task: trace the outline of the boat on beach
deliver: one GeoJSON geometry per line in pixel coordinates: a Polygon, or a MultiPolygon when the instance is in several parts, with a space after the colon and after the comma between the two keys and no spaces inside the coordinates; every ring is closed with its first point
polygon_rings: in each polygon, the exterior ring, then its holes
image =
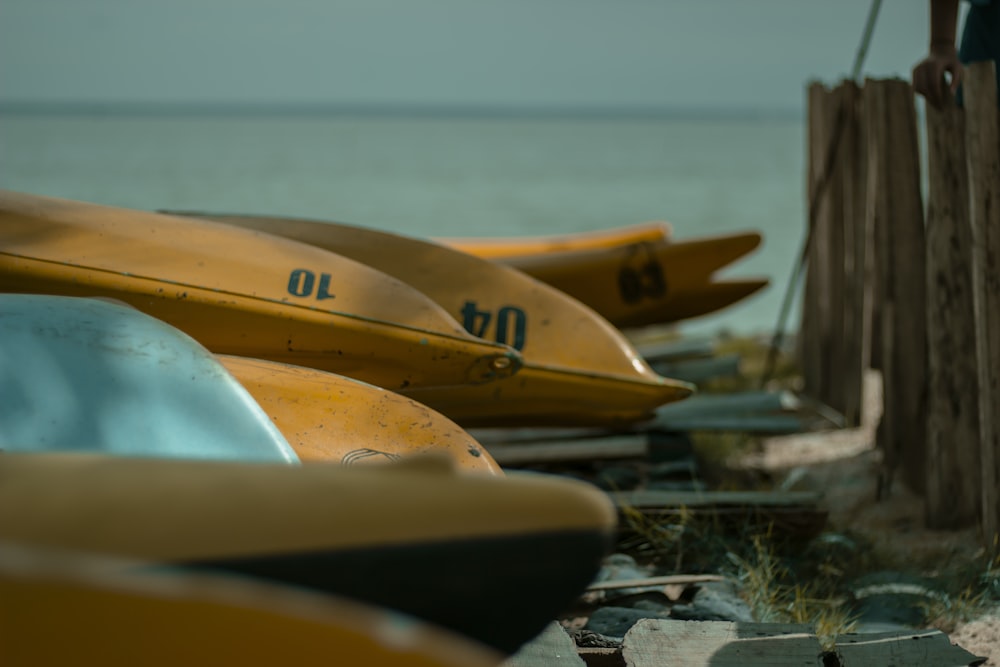
{"type": "Polygon", "coordinates": [[[657,375],[644,361],[628,340],[601,316],[572,297],[507,266],[491,262],[436,243],[369,228],[321,221],[267,216],[184,213],[268,235],[277,235],[345,256],[386,273],[416,288],[461,322],[471,334],[515,347],[522,354],[522,365],[516,375],[480,386],[410,387],[399,390],[465,426],[574,425],[621,425],[649,418],[658,406],[685,398],[694,389],[689,384],[657,375]]]}
{"type": "Polygon", "coordinates": [[[302,462],[319,461],[353,465],[389,462],[420,454],[439,454],[449,456],[460,471],[502,476],[502,470],[487,450],[467,432],[442,414],[405,396],[346,377],[313,369],[257,359],[220,355],[217,359],[249,392],[286,438],[302,462]]]}
{"type": "Polygon", "coordinates": [[[185,334],[129,306],[99,299],[0,293],[0,450],[7,452],[86,451],[118,455],[292,463],[300,461],[294,449],[251,395],[205,348],[185,334]]]}
{"type": "Polygon", "coordinates": [[[678,322],[715,312],[745,299],[768,285],[769,279],[762,277],[736,278],[717,278],[715,274],[757,248],[763,239],[758,232],[742,232],[696,238],[646,240],[615,246],[529,254],[503,257],[503,262],[574,297],[592,308],[617,327],[629,328],[678,322]]]}
{"type": "Polygon", "coordinates": [[[107,297],[123,301],[187,333],[214,353],[260,358],[331,371],[391,389],[436,385],[467,385],[488,382],[514,374],[521,365],[521,355],[511,347],[472,336],[441,307],[409,285],[358,262],[303,244],[215,223],[2,190],[0,194],[0,292],[107,297]]]}
{"type": "Polygon", "coordinates": [[[184,333],[129,306],[101,299],[0,293],[0,446],[9,451],[97,451],[121,455],[298,462],[324,461],[350,465],[390,461],[424,452],[450,456],[460,470],[502,476],[501,468],[478,442],[452,421],[416,401],[381,388],[335,374],[263,360],[212,354],[184,333]]]}
{"type": "Polygon", "coordinates": [[[234,574],[344,597],[406,613],[510,653],[541,630],[593,580],[613,539],[617,514],[607,495],[587,483],[545,475],[514,472],[503,477],[459,474],[446,457],[420,457],[381,466],[304,465],[138,458],[116,456],[8,453],[0,458],[0,540],[32,547],[109,555],[175,567],[234,574]]]}
{"type": "Polygon", "coordinates": [[[199,572],[89,554],[49,550],[0,543],[0,614],[3,618],[3,658],[6,665],[64,665],[97,664],[107,667],[163,667],[241,664],[266,665],[326,666],[333,663],[382,667],[495,667],[504,656],[470,639],[393,611],[326,594],[322,595],[249,578],[199,572]]]}
{"type": "Polygon", "coordinates": [[[562,234],[525,236],[463,237],[436,237],[435,241],[464,252],[487,259],[503,261],[508,258],[567,251],[603,249],[644,242],[668,241],[672,233],[672,225],[659,220],[605,229],[562,234]]]}

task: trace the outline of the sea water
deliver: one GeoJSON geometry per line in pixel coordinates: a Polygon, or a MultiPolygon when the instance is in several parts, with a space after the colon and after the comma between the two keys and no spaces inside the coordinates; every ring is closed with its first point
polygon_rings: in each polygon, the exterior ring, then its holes
{"type": "MultiPolygon", "coordinates": [[[[670,221],[677,239],[756,229],[765,236],[761,249],[722,272],[726,277],[767,276],[772,284],[764,291],[718,313],[684,323],[682,332],[703,336],[722,330],[745,334],[766,334],[774,330],[789,276],[802,243],[805,213],[804,130],[801,118],[617,118],[321,115],[317,114],[18,114],[0,114],[0,188],[136,208],[283,215],[345,222],[418,237],[547,234],[593,230],[653,220],[670,221]]],[[[797,329],[797,302],[788,323],[797,329]]]]}

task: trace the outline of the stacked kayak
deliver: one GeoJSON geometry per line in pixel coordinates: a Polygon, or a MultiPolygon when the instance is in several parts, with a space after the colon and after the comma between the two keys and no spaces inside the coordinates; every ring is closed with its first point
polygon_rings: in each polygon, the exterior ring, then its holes
{"type": "Polygon", "coordinates": [[[145,563],[95,556],[0,544],[0,624],[3,628],[3,653],[5,665],[62,665],[99,664],[105,667],[163,666],[272,665],[314,666],[337,664],[406,667],[492,667],[502,662],[500,655],[464,637],[408,617],[359,602],[247,578],[163,568],[151,572],[145,563]]]}
{"type": "Polygon", "coordinates": [[[647,419],[658,406],[687,397],[693,389],[689,384],[658,376],[619,331],[598,314],[575,299],[516,270],[435,243],[366,228],[326,222],[272,217],[200,214],[200,218],[223,222],[234,227],[285,237],[361,262],[417,288],[459,321],[471,334],[515,347],[522,355],[523,364],[515,375],[476,386],[452,387],[408,387],[401,391],[449,416],[463,426],[572,425],[588,424],[613,426],[647,419]]]}
{"type": "Polygon", "coordinates": [[[643,242],[655,242],[669,239],[672,229],[668,223],[660,221],[634,224],[610,229],[563,234],[532,236],[486,237],[459,237],[439,238],[437,241],[461,251],[488,259],[501,261],[512,257],[570,251],[612,248],[643,242]]]}
{"type": "Polygon", "coordinates": [[[302,461],[326,461],[352,465],[393,461],[406,456],[435,453],[449,456],[463,471],[499,475],[503,472],[489,453],[467,432],[442,414],[405,396],[345,377],[312,369],[256,359],[219,355],[219,361],[248,391],[279,428],[302,461]]]}
{"type": "Polygon", "coordinates": [[[510,347],[472,336],[438,305],[409,285],[355,261],[310,246],[208,222],[45,197],[0,191],[0,291],[119,299],[186,332],[214,353],[252,357],[316,368],[353,377],[386,388],[479,384],[511,375],[521,366],[520,354],[510,347]]]}
{"type": "MultiPolygon", "coordinates": [[[[109,658],[99,651],[111,628],[171,627],[184,637],[154,659],[184,663],[198,650],[256,661],[323,655],[323,640],[344,643],[357,664],[484,665],[533,637],[593,579],[615,535],[615,511],[605,494],[582,482],[524,473],[505,473],[464,427],[543,424],[619,426],[646,419],[661,405],[688,397],[692,386],[655,374],[617,328],[689,318],[738,301],[767,282],[715,280],[714,272],[756,248],[761,237],[749,234],[677,242],[664,222],[559,238],[451,239],[452,246],[337,223],[248,216],[169,215],[0,191],[0,450],[0,613],[8,617],[26,600],[60,600],[64,604],[50,622],[103,664],[122,664],[150,649],[150,639],[131,634],[109,658]],[[412,629],[402,644],[372,630],[401,624],[412,629]],[[253,636],[233,651],[242,627],[253,636]],[[94,612],[68,630],[83,608],[94,612]],[[283,639],[297,646],[281,654],[283,639]]],[[[17,618],[21,656],[44,638],[46,618],[30,613],[17,618]]],[[[47,647],[54,662],[74,655],[47,647]]]]}
{"type": "Polygon", "coordinates": [[[458,475],[446,459],[428,457],[378,466],[303,465],[72,455],[8,453],[0,457],[0,541],[32,547],[109,555],[160,564],[235,574],[352,599],[410,614],[509,653],[536,634],[595,577],[615,527],[615,511],[607,496],[587,483],[524,473],[504,476],[458,475]]]}
{"type": "Polygon", "coordinates": [[[207,350],[182,332],[126,306],[97,299],[0,293],[0,451],[86,451],[120,455],[294,463],[300,459],[267,414],[240,383],[207,350]]]}
{"type": "Polygon", "coordinates": [[[514,267],[572,296],[591,307],[616,326],[624,328],[676,322],[714,312],[740,301],[768,285],[767,278],[719,279],[713,274],[758,248],[762,236],[753,231],[679,240],[671,239],[665,226],[659,227],[661,234],[650,233],[656,226],[635,226],[627,228],[582,234],[578,238],[554,237],[523,238],[514,240],[490,239],[477,243],[467,239],[441,239],[443,243],[514,267]]]}
{"type": "Polygon", "coordinates": [[[502,474],[494,459],[468,433],[438,412],[398,394],[335,374],[262,360],[212,354],[186,334],[127,305],[99,299],[0,293],[0,448],[10,451],[97,451],[122,455],[262,461],[328,461],[350,464],[382,462],[421,453],[449,455],[463,471],[502,474]]]}

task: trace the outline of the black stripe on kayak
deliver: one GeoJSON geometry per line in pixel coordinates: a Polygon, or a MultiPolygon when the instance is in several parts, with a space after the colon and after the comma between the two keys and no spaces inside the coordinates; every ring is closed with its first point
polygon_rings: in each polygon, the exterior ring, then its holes
{"type": "Polygon", "coordinates": [[[403,612],[473,638],[510,654],[538,633],[573,602],[593,580],[612,543],[611,535],[598,531],[567,532],[463,539],[414,544],[394,545],[213,560],[183,563],[190,567],[227,571],[330,593],[403,612]]]}

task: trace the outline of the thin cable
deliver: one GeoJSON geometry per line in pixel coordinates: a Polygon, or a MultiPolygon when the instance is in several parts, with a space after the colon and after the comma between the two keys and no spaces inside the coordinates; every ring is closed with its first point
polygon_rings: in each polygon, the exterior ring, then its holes
{"type": "MultiPolygon", "coordinates": [[[[776,364],[778,353],[783,342],[792,300],[797,291],[813,241],[819,202],[829,186],[829,182],[836,162],[837,148],[845,127],[847,113],[842,100],[837,113],[834,129],[826,152],[822,177],[810,198],[808,217],[808,229],[785,291],[778,320],[761,377],[760,386],[763,390],[773,374],[776,364]]],[[[861,41],[855,55],[851,79],[858,82],[872,37],[881,5],[881,0],[873,0],[869,10],[861,41]]]]}
{"type": "Polygon", "coordinates": [[[842,99],[837,111],[833,132],[827,146],[823,168],[822,176],[811,196],[808,217],[809,225],[785,292],[775,332],[770,345],[760,383],[761,389],[765,388],[775,369],[778,353],[784,341],[787,320],[793,297],[797,291],[813,242],[820,201],[828,188],[836,162],[837,148],[846,126],[847,111],[842,99]]]}
{"type": "Polygon", "coordinates": [[[867,19],[861,42],[856,53],[854,63],[852,70],[851,79],[857,82],[862,70],[864,60],[866,57],[882,2],[882,0],[873,0],[867,19]]]}

